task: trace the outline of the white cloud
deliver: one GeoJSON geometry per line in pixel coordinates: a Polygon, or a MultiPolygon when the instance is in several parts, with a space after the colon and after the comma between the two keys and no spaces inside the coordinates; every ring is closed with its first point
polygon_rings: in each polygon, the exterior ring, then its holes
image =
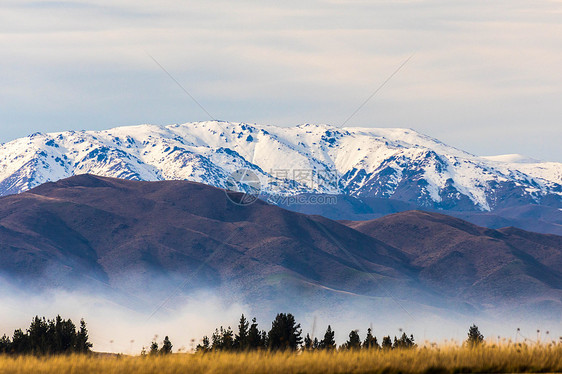
{"type": "Polygon", "coordinates": [[[560,133],[562,86],[562,25],[559,21],[562,3],[554,1],[453,1],[302,1],[298,2],[244,1],[144,2],[99,0],[68,2],[8,2],[0,13],[0,40],[4,54],[0,64],[2,115],[0,119],[1,142],[36,131],[75,128],[106,128],[119,124],[184,122],[206,118],[144,52],[152,54],[214,115],[222,119],[288,125],[304,122],[341,123],[413,51],[415,58],[351,121],[351,125],[412,127],[477,154],[530,152],[536,158],[562,160],[556,140],[551,137],[529,148],[529,137],[537,133],[560,133]],[[485,140],[500,132],[502,139],[485,140]],[[501,133],[507,125],[512,131],[501,133]]]}

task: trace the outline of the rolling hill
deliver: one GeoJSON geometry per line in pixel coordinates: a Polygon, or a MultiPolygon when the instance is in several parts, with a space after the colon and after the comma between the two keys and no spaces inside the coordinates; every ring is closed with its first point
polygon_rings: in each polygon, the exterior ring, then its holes
{"type": "Polygon", "coordinates": [[[275,306],[291,304],[301,308],[341,298],[369,300],[374,303],[392,299],[395,303],[413,303],[431,308],[463,308],[467,310],[490,310],[502,306],[532,309],[538,307],[558,315],[562,310],[562,237],[532,233],[512,228],[496,230],[479,227],[456,218],[435,213],[408,211],[369,221],[335,221],[319,216],[311,216],[286,210],[259,200],[249,205],[234,204],[222,189],[188,181],[145,182],[86,175],[80,175],[55,182],[46,183],[27,192],[0,198],[0,272],[3,277],[28,288],[58,288],[100,292],[134,307],[144,307],[171,295],[188,295],[198,289],[212,289],[238,295],[247,302],[275,306]]]}

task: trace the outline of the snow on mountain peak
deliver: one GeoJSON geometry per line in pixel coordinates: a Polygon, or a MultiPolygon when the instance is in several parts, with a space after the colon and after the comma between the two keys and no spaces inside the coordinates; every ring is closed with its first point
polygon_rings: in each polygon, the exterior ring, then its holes
{"type": "Polygon", "coordinates": [[[519,154],[504,154],[506,155],[484,156],[482,158],[492,161],[508,163],[542,163],[542,161],[519,154]]]}
{"type": "Polygon", "coordinates": [[[70,131],[46,134],[38,133],[0,145],[0,195],[22,192],[45,182],[85,173],[139,180],[187,179],[225,188],[228,175],[239,168],[251,168],[260,178],[267,194],[332,193],[391,198],[413,202],[421,206],[449,209],[471,209],[492,210],[512,199],[539,203],[548,197],[558,205],[562,194],[562,164],[538,162],[513,155],[486,157],[478,157],[410,129],[398,128],[340,128],[329,125],[304,124],[293,127],[283,127],[216,121],[208,121],[160,126],[148,124],[118,127],[101,131],[70,131]]]}

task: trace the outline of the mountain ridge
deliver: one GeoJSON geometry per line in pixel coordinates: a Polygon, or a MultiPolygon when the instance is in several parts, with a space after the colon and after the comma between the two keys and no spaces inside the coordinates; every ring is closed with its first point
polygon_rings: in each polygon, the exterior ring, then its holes
{"type": "Polygon", "coordinates": [[[0,145],[0,195],[18,193],[47,182],[85,173],[136,180],[190,180],[224,188],[231,173],[242,168],[249,169],[260,178],[264,195],[290,195],[306,193],[324,193],[363,197],[389,198],[414,204],[422,208],[458,211],[492,211],[506,207],[533,204],[562,208],[562,163],[544,162],[520,162],[517,157],[478,157],[410,129],[388,128],[339,128],[327,125],[302,125],[284,128],[272,126],[212,121],[163,126],[147,125],[119,127],[102,131],[71,131],[47,134],[37,133],[0,145]]]}

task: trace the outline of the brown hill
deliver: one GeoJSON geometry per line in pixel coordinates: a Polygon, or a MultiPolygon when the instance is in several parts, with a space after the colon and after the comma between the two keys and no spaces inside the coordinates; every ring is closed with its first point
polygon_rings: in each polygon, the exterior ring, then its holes
{"type": "Polygon", "coordinates": [[[0,271],[20,281],[34,281],[44,287],[60,285],[71,288],[77,285],[104,288],[135,295],[142,291],[169,292],[170,287],[180,287],[185,292],[202,287],[226,287],[241,290],[252,297],[275,298],[277,293],[286,293],[290,287],[311,290],[338,290],[374,296],[382,295],[394,287],[412,290],[419,288],[416,279],[418,269],[410,265],[405,254],[367,235],[362,234],[342,224],[317,216],[309,216],[292,212],[258,201],[248,207],[232,203],[223,190],[198,183],[184,181],[140,182],[87,175],[81,175],[54,183],[48,183],[22,194],[0,198],[0,271]]]}
{"type": "Polygon", "coordinates": [[[439,214],[410,211],[362,222],[337,222],[318,216],[311,216],[288,211],[259,201],[247,206],[233,204],[222,189],[185,181],[141,182],[82,175],[57,182],[45,184],[25,193],[0,198],[0,271],[5,277],[30,287],[83,288],[108,291],[114,296],[126,297],[142,304],[156,294],[160,299],[204,288],[215,288],[242,294],[246,301],[274,306],[289,302],[295,307],[344,298],[393,299],[394,303],[413,302],[434,307],[449,306],[460,302],[477,307],[494,307],[501,304],[539,306],[560,312],[562,296],[562,237],[531,233],[511,228],[495,230],[475,226],[459,219],[439,214]]]}
{"type": "Polygon", "coordinates": [[[418,211],[409,211],[390,215],[371,221],[357,221],[345,222],[349,227],[378,239],[407,253],[413,265],[422,268],[419,275],[421,281],[434,287],[447,295],[473,301],[480,300],[483,304],[495,305],[499,302],[514,305],[527,302],[531,299],[535,302],[559,305],[562,298],[562,237],[554,235],[537,234],[514,228],[505,228],[497,230],[480,227],[459,219],[441,214],[418,211]]]}

